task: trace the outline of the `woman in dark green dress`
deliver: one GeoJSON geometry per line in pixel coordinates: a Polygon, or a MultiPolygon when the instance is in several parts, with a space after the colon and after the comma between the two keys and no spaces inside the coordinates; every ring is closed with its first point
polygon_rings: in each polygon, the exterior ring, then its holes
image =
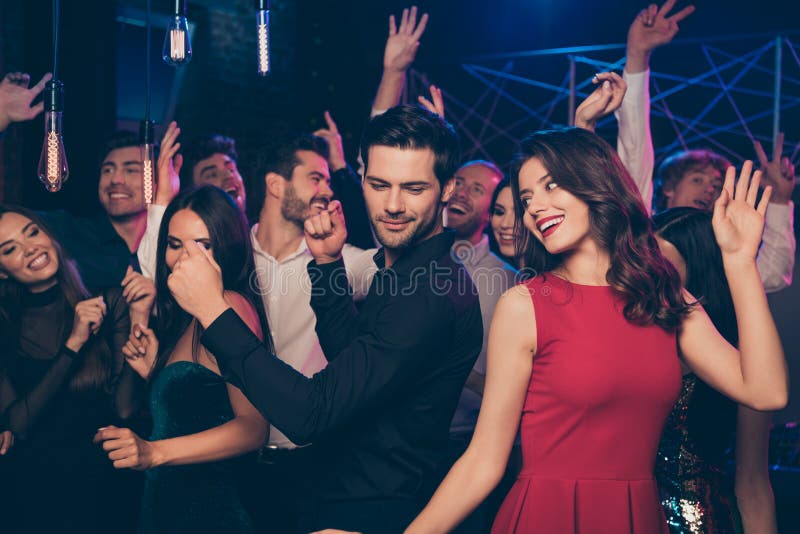
{"type": "Polygon", "coordinates": [[[179,195],[169,205],[164,215],[158,239],[156,275],[156,323],[154,332],[144,325],[134,325],[134,331],[123,350],[131,366],[150,382],[150,401],[154,430],[149,440],[142,439],[129,429],[109,427],[100,430],[95,438],[107,452],[115,467],[147,470],[140,526],[141,532],[252,532],[252,523],[240,500],[234,458],[259,448],[266,438],[267,423],[238,388],[224,381],[213,355],[206,351],[198,342],[202,329],[197,321],[178,306],[169,291],[168,279],[176,263],[188,260],[190,247],[199,248],[220,265],[228,302],[258,336],[270,337],[260,299],[250,284],[253,262],[249,232],[243,216],[229,196],[218,188],[208,186],[179,195]]]}

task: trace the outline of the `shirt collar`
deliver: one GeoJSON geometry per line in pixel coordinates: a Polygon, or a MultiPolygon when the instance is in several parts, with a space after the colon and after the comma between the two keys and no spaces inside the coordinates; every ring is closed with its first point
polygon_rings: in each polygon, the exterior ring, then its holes
{"type": "MultiPolygon", "coordinates": [[[[275,258],[261,248],[256,236],[258,231],[259,223],[257,223],[252,226],[250,234],[254,253],[260,254],[277,262],[275,258]]],[[[302,239],[295,251],[280,262],[281,263],[292,260],[298,256],[308,252],[308,247],[305,239],[302,239]]]]}
{"type": "MultiPolygon", "coordinates": [[[[412,247],[406,249],[388,270],[393,271],[398,274],[405,275],[411,274],[414,269],[422,265],[426,265],[449,252],[455,240],[454,231],[445,229],[445,230],[423,241],[412,247]]],[[[381,247],[373,258],[378,268],[382,270],[386,269],[385,264],[385,252],[384,247],[381,247]]]]}

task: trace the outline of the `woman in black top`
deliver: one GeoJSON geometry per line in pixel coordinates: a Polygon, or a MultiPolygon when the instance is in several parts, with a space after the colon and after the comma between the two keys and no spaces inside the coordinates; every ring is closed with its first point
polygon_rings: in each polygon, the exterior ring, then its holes
{"type": "Polygon", "coordinates": [[[128,307],[118,287],[93,297],[87,292],[74,265],[66,256],[40,217],[24,208],[0,206],[0,432],[14,436],[14,445],[0,460],[0,511],[4,532],[101,532],[107,529],[111,514],[119,508],[119,493],[115,494],[120,478],[104,463],[102,451],[92,444],[92,437],[98,426],[127,419],[134,411],[137,383],[141,381],[126,364],[121,349],[129,334],[128,307]]]}

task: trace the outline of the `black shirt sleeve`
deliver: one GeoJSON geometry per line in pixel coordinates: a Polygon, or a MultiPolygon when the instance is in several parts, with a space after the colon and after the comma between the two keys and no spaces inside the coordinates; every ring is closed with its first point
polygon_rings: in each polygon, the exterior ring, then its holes
{"type": "Polygon", "coordinates": [[[313,260],[308,264],[307,268],[312,285],[310,304],[316,316],[316,332],[322,349],[328,361],[333,361],[344,348],[348,346],[356,334],[358,315],[352,296],[352,291],[347,278],[344,259],[335,262],[319,265],[313,260]]]}
{"type": "Polygon", "coordinates": [[[129,418],[135,413],[144,394],[145,384],[144,380],[126,363],[122,348],[129,338],[131,326],[128,306],[118,287],[104,292],[108,312],[104,323],[107,327],[106,338],[111,354],[111,380],[109,384],[111,396],[112,408],[116,416],[123,421],[129,418]]]}
{"type": "Polygon", "coordinates": [[[417,376],[417,370],[427,359],[428,351],[424,349],[431,346],[446,326],[442,321],[432,321],[430,317],[449,317],[443,310],[429,314],[411,313],[416,309],[431,309],[433,303],[423,295],[415,294],[386,300],[386,304],[378,313],[370,331],[354,338],[327,367],[311,378],[307,378],[271,354],[230,308],[213,322],[204,333],[200,341],[216,356],[224,377],[242,390],[251,402],[278,428],[297,444],[311,443],[379,400],[389,398],[401,388],[410,384],[417,376]]]}

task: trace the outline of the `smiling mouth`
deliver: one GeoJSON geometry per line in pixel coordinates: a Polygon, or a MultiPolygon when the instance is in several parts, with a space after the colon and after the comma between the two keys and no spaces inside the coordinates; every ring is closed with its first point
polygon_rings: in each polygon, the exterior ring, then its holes
{"type": "Polygon", "coordinates": [[[412,220],[388,220],[382,219],[380,222],[388,229],[392,231],[396,231],[404,229],[412,220]]]}
{"type": "Polygon", "coordinates": [[[132,198],[132,195],[127,193],[117,192],[113,192],[108,194],[109,198],[112,200],[117,200],[128,199],[132,198]]]}
{"type": "Polygon", "coordinates": [[[694,201],[695,206],[703,210],[707,210],[709,209],[711,205],[711,201],[709,200],[701,200],[699,199],[694,201]]]}
{"type": "Polygon", "coordinates": [[[541,233],[543,237],[547,237],[556,231],[565,218],[564,216],[549,216],[551,217],[546,217],[536,223],[537,227],[541,233]]]}
{"type": "Polygon", "coordinates": [[[323,199],[316,199],[312,200],[309,206],[313,209],[314,208],[321,210],[326,210],[328,207],[330,201],[331,200],[322,198],[323,199]]]}
{"type": "Polygon", "coordinates": [[[44,267],[49,264],[49,255],[47,252],[43,252],[35,258],[28,264],[28,268],[32,270],[38,270],[44,267]]]}
{"type": "Polygon", "coordinates": [[[506,243],[512,243],[514,239],[514,238],[513,234],[504,234],[502,233],[497,235],[499,235],[499,241],[506,243]]]}
{"type": "Polygon", "coordinates": [[[457,215],[465,215],[469,210],[464,206],[460,204],[450,204],[446,207],[449,213],[453,213],[457,215]]]}

